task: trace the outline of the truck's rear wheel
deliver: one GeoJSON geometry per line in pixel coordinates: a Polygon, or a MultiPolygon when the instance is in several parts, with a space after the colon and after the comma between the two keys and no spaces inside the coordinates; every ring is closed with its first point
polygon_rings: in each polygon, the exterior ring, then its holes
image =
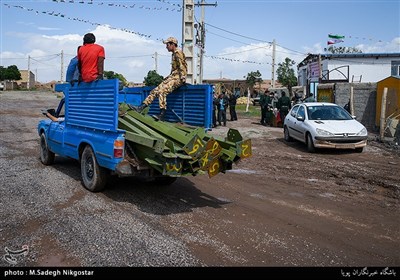
{"type": "Polygon", "coordinates": [[[55,155],[54,153],[49,150],[47,143],[46,137],[44,133],[43,132],[40,136],[40,158],[41,162],[45,165],[50,165],[54,163],[55,155]]]}
{"type": "Polygon", "coordinates": [[[83,184],[85,188],[92,192],[97,192],[103,190],[105,187],[107,179],[107,175],[106,170],[98,165],[95,155],[92,148],[90,146],[86,146],[82,154],[81,161],[81,173],[83,184]]]}

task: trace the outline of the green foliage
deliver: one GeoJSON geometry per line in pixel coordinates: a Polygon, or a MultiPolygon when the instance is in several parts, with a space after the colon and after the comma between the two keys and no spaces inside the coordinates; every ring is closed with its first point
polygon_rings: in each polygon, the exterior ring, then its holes
{"type": "Polygon", "coordinates": [[[261,79],[262,74],[261,74],[258,69],[256,72],[253,72],[253,71],[247,74],[246,81],[247,85],[248,84],[252,89],[256,83],[262,82],[262,77],[261,79]]]}
{"type": "Polygon", "coordinates": [[[151,70],[151,72],[150,70],[145,78],[144,76],[144,81],[143,81],[146,86],[156,86],[160,84],[163,80],[164,79],[163,76],[159,75],[156,71],[157,70],[151,70]]]}
{"type": "Polygon", "coordinates": [[[362,53],[362,51],[361,50],[354,47],[340,47],[330,46],[326,49],[325,50],[333,54],[353,53],[362,53]]]}
{"type": "Polygon", "coordinates": [[[290,59],[291,58],[286,57],[284,62],[278,64],[277,73],[277,78],[279,82],[289,90],[289,94],[292,95],[292,87],[297,85],[297,77],[296,77],[294,69],[292,68],[295,63],[296,62],[290,59]]]}
{"type": "Polygon", "coordinates": [[[2,66],[0,66],[0,79],[1,81],[8,80],[21,80],[21,74],[17,66],[15,65],[11,65],[6,68],[2,66]]]}
{"type": "Polygon", "coordinates": [[[111,71],[104,71],[104,78],[109,79],[119,79],[124,86],[127,86],[128,84],[128,83],[125,77],[121,74],[111,71]]]}

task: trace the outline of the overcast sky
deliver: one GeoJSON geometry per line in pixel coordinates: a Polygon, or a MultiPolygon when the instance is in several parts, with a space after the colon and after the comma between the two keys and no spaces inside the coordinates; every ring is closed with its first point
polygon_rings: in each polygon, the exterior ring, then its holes
{"type": "MultiPolygon", "coordinates": [[[[165,0],[127,1],[67,0],[63,1],[43,0],[8,1],[2,0],[0,8],[1,31],[0,66],[17,65],[20,70],[28,69],[28,56],[30,56],[30,68],[40,82],[65,79],[65,70],[70,60],[74,55],[85,33],[91,32],[95,34],[97,43],[105,47],[106,56],[105,70],[120,73],[132,82],[142,82],[148,71],[156,69],[155,53],[158,52],[157,69],[159,74],[165,76],[170,72],[170,56],[161,40],[171,36],[177,37],[180,45],[182,38],[182,1],[165,0]],[[61,56],[63,51],[63,68],[61,56]]],[[[344,41],[334,46],[355,47],[366,53],[400,52],[400,0],[364,1],[347,0],[319,1],[280,0],[276,1],[263,0],[253,1],[219,0],[221,1],[205,1],[218,6],[206,6],[205,11],[206,35],[203,79],[222,78],[241,79],[250,72],[260,70],[263,79],[271,79],[272,49],[271,41],[276,40],[276,65],[288,57],[299,63],[309,53],[324,53],[327,46],[328,34],[336,34],[345,36],[344,41]]],[[[199,7],[195,7],[195,19],[200,21],[201,15],[199,7]]]]}

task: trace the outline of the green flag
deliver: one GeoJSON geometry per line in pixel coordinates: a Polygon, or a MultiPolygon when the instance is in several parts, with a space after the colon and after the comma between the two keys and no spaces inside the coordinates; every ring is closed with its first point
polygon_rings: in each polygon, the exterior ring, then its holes
{"type": "Polygon", "coordinates": [[[328,34],[329,39],[330,38],[337,39],[344,39],[345,37],[346,36],[339,35],[335,34],[337,35],[333,34],[328,34]]]}

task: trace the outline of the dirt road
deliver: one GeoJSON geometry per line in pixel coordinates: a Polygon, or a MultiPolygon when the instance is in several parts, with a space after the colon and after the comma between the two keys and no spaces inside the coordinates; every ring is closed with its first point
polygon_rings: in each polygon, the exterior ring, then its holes
{"type": "MultiPolygon", "coordinates": [[[[284,143],[282,129],[260,126],[257,119],[245,119],[239,115],[239,121],[227,123],[227,127],[218,127],[210,133],[224,136],[229,126],[238,129],[244,136],[252,139],[253,156],[235,165],[233,170],[209,179],[206,175],[179,179],[169,187],[152,186],[132,178],[113,178],[103,193],[90,193],[83,188],[80,182],[79,164],[73,160],[58,158],[53,166],[45,167],[38,160],[38,136],[36,130],[41,108],[55,106],[59,100],[50,93],[5,93],[0,94],[0,187],[1,203],[0,250],[6,247],[16,249],[25,244],[29,246],[29,254],[17,258],[18,266],[254,266],[400,266],[400,178],[400,155],[398,151],[386,149],[378,143],[371,141],[362,154],[340,151],[323,151],[313,154],[308,153],[304,145],[298,142],[284,143]]],[[[11,266],[3,258],[0,266],[11,266]]]]}

